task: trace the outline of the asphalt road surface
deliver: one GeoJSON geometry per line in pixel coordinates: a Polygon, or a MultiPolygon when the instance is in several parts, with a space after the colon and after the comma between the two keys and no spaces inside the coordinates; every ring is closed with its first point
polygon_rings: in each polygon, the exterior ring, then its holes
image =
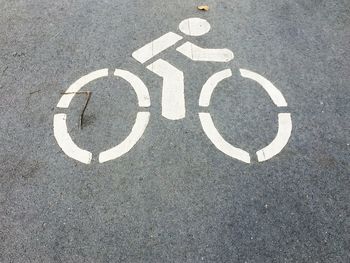
{"type": "Polygon", "coordinates": [[[134,1],[110,0],[67,0],[55,1],[33,0],[0,0],[0,262],[305,262],[350,262],[350,155],[349,117],[350,109],[350,0],[243,0],[208,1],[172,0],[134,1]],[[158,55],[149,63],[161,58],[184,72],[186,117],[175,121],[162,117],[162,79],[132,57],[132,52],[171,31],[202,48],[231,49],[235,58],[228,63],[193,61],[176,50],[178,43],[158,55]],[[151,101],[149,122],[145,131],[135,146],[119,158],[100,164],[97,154],[122,142],[131,131],[140,108],[134,91],[123,78],[112,77],[115,68],[127,70],[142,79],[149,91],[151,101]],[[66,155],[55,139],[53,124],[54,114],[67,114],[67,128],[74,143],[92,153],[91,164],[85,164],[66,155]],[[250,153],[251,160],[249,164],[228,155],[217,149],[203,130],[198,113],[205,111],[210,113],[216,128],[227,142],[250,153]],[[279,154],[264,162],[259,162],[255,152],[271,143],[278,132],[278,115],[281,111],[291,113],[292,132],[287,144],[279,154]],[[79,119],[86,100],[85,94],[75,95],[69,108],[61,109],[55,106],[69,86],[84,75],[108,67],[109,76],[88,83],[80,91],[92,91],[80,128],[79,119]],[[285,109],[276,107],[266,91],[257,82],[241,77],[239,69],[247,69],[263,76],[275,85],[289,104],[285,109]],[[230,68],[233,76],[218,83],[208,108],[199,107],[198,101],[203,84],[215,73],[230,68]],[[192,16],[207,20],[211,26],[209,33],[201,36],[185,36],[179,29],[179,22],[192,16]],[[198,4],[209,4],[209,12],[196,10],[198,4]]]}

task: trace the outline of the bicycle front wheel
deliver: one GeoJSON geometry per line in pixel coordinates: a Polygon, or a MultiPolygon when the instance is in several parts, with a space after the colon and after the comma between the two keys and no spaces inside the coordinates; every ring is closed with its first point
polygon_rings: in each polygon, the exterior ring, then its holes
{"type": "MultiPolygon", "coordinates": [[[[199,115],[200,120],[203,130],[215,147],[227,155],[246,163],[251,163],[251,155],[246,151],[236,147],[231,144],[224,139],[214,125],[211,115],[207,112],[200,112],[199,115]]],[[[272,142],[262,149],[256,152],[257,157],[259,162],[267,161],[281,152],[282,150],[287,144],[291,135],[292,129],[291,113],[282,112],[278,114],[278,131],[276,136],[272,142]]],[[[240,69],[240,73],[242,77],[250,79],[257,82],[268,94],[276,106],[283,108],[287,107],[287,102],[282,94],[269,80],[258,74],[249,70],[244,69],[240,69]]],[[[199,106],[204,107],[208,107],[210,104],[211,96],[218,84],[221,81],[232,76],[232,73],[230,69],[226,69],[212,75],[204,85],[201,92],[199,102],[199,106]]]]}

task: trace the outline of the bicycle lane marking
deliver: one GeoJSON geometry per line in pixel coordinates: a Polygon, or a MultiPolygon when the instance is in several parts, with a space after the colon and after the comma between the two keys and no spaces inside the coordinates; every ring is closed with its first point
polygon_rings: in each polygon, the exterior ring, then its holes
{"type": "MultiPolygon", "coordinates": [[[[150,112],[138,112],[135,123],[130,134],[118,145],[100,153],[99,156],[99,162],[102,163],[115,159],[121,156],[130,151],[142,136],[148,124],[150,116],[150,112]]],[[[126,70],[116,69],[114,75],[124,78],[132,86],[134,90],[137,95],[138,101],[140,107],[150,107],[151,103],[149,93],[147,88],[140,78],[126,70]]]]}
{"type": "Polygon", "coordinates": [[[134,58],[142,64],[150,59],[168,48],[172,46],[182,39],[183,39],[183,37],[175,33],[171,32],[165,34],[159,38],[145,45],[132,53],[132,57],[134,58]]]}
{"type": "Polygon", "coordinates": [[[99,162],[102,163],[115,159],[130,151],[132,147],[136,144],[143,134],[148,124],[150,116],[150,112],[138,112],[135,123],[130,134],[129,134],[125,140],[116,146],[99,154],[99,162]]]}
{"type": "Polygon", "coordinates": [[[179,52],[194,61],[224,62],[228,62],[232,60],[233,60],[234,56],[233,52],[231,50],[227,49],[212,49],[202,48],[190,42],[187,42],[182,45],[176,49],[179,52]]]}
{"type": "Polygon", "coordinates": [[[92,159],[92,153],[88,151],[82,149],[77,146],[73,141],[68,132],[67,126],[66,122],[67,116],[66,114],[55,114],[54,117],[54,135],[56,139],[58,144],[66,155],[76,160],[86,164],[90,164],[92,159]]]}
{"type": "MultiPolygon", "coordinates": [[[[287,144],[291,135],[292,129],[292,122],[290,113],[278,113],[278,131],[276,136],[272,142],[264,148],[256,152],[257,157],[259,162],[267,161],[282,151],[287,144]]],[[[274,103],[278,107],[287,107],[288,105],[282,93],[268,80],[259,74],[245,69],[240,69],[241,76],[255,81],[260,84],[263,89],[267,92],[274,103]]]]}
{"type": "MultiPolygon", "coordinates": [[[[162,101],[162,115],[171,120],[178,120],[184,118],[186,113],[184,90],[184,73],[162,59],[159,59],[146,67],[151,71],[163,78],[162,101]]],[[[126,153],[133,147],[142,136],[149,121],[150,112],[139,112],[131,132],[125,140],[118,145],[100,153],[98,161],[103,162],[117,158],[126,153]]],[[[210,113],[199,113],[201,123],[205,132],[214,145],[220,150],[232,157],[247,163],[251,162],[249,153],[228,143],[220,134],[213,123],[210,113]]],[[[278,133],[272,142],[264,148],[256,152],[259,162],[268,160],[280,152],[288,142],[292,131],[291,113],[278,113],[278,133]]],[[[176,50],[192,60],[201,61],[228,62],[234,58],[233,52],[228,49],[212,49],[202,48],[191,43],[187,42],[179,46],[176,50]]],[[[91,163],[91,153],[79,148],[68,134],[66,121],[67,115],[57,113],[54,117],[54,126],[61,127],[62,133],[55,132],[55,136],[61,147],[66,147],[63,151],[69,153],[66,155],[86,163],[91,163]],[[78,154],[83,156],[74,156],[78,154]]],[[[132,56],[142,64],[184,38],[174,32],[169,32],[135,51],[132,56]]],[[[82,87],[91,81],[108,75],[108,69],[102,69],[90,73],[80,78],[70,86],[57,104],[57,108],[68,108],[73,97],[82,87]]],[[[240,69],[241,76],[255,81],[262,86],[277,107],[286,107],[287,103],[283,95],[270,81],[258,74],[246,69],[240,69]]],[[[143,83],[137,76],[126,70],[115,69],[114,75],[122,77],[130,83],[136,93],[140,107],[147,107],[151,105],[147,87],[143,83]]],[[[226,69],[211,76],[204,85],[199,98],[199,105],[203,107],[209,106],[212,94],[218,83],[224,79],[232,76],[231,69],[226,69]]],[[[195,36],[204,35],[210,31],[210,25],[206,20],[198,18],[190,18],[182,21],[179,26],[180,31],[186,35],[195,36]]]]}
{"type": "Polygon", "coordinates": [[[223,80],[232,76],[232,72],[230,69],[226,69],[221,71],[214,74],[208,79],[204,85],[200,94],[199,102],[199,106],[204,107],[208,107],[210,104],[211,96],[214,90],[218,84],[220,82],[223,80]]]}
{"type": "MultiPolygon", "coordinates": [[[[92,159],[92,153],[83,149],[76,145],[69,134],[66,121],[68,115],[61,113],[54,115],[54,124],[53,122],[54,130],[54,136],[58,144],[64,153],[68,156],[76,160],[86,164],[90,164],[92,159]]],[[[68,108],[76,92],[77,92],[85,85],[92,81],[103,77],[108,76],[108,69],[104,69],[98,70],[90,73],[80,78],[71,85],[62,96],[57,105],[58,108],[68,108]]]]}
{"type": "Polygon", "coordinates": [[[291,114],[289,113],[279,113],[278,116],[278,121],[279,125],[277,134],[275,138],[269,145],[262,149],[258,151],[257,152],[258,161],[261,162],[265,161],[270,159],[282,151],[282,150],[287,144],[291,135],[292,127],[291,114]]]}
{"type": "Polygon", "coordinates": [[[212,120],[210,113],[206,113],[203,112],[199,113],[200,120],[204,131],[213,144],[221,151],[231,157],[237,159],[246,163],[250,163],[250,157],[249,153],[239,148],[235,147],[226,141],[220,134],[216,128],[212,120]]]}
{"type": "MultiPolygon", "coordinates": [[[[216,128],[211,117],[210,113],[199,112],[199,116],[202,127],[205,133],[216,148],[231,157],[247,163],[251,162],[250,154],[242,149],[235,147],[229,143],[221,136],[219,132],[216,128]]],[[[200,94],[199,102],[199,106],[204,107],[208,107],[210,104],[212,94],[219,83],[223,80],[232,76],[232,72],[230,69],[226,69],[212,75],[206,82],[203,86],[202,90],[200,94]]]]}
{"type": "Polygon", "coordinates": [[[185,103],[184,84],[184,76],[183,72],[179,70],[166,61],[160,59],[146,67],[151,71],[163,78],[162,91],[162,116],[168,119],[173,120],[178,120],[184,118],[186,113],[185,103]]]}
{"type": "Polygon", "coordinates": [[[256,73],[249,70],[244,69],[240,69],[241,76],[245,78],[248,78],[255,81],[261,85],[269,95],[272,100],[277,107],[286,107],[288,106],[286,101],[284,97],[280,91],[268,80],[259,74],[256,73]]]}
{"type": "Polygon", "coordinates": [[[150,107],[151,103],[150,98],[150,96],[147,88],[140,78],[126,70],[116,69],[114,73],[114,76],[120,77],[126,80],[133,88],[137,96],[138,100],[138,105],[141,107],[150,107]]]}
{"type": "Polygon", "coordinates": [[[201,36],[209,32],[211,28],[211,27],[207,20],[206,20],[199,18],[190,18],[183,20],[179,25],[179,30],[183,33],[190,36],[201,36]]]}
{"type": "Polygon", "coordinates": [[[63,95],[57,105],[58,108],[68,108],[70,104],[70,103],[73,98],[75,94],[74,93],[78,92],[81,88],[90,82],[99,78],[105,77],[108,76],[108,69],[106,68],[104,69],[98,70],[90,73],[80,78],[69,87],[63,95]]]}
{"type": "MultiPolygon", "coordinates": [[[[54,119],[53,123],[54,129],[54,136],[58,144],[66,155],[76,160],[86,164],[90,164],[92,159],[92,153],[77,146],[74,142],[69,134],[66,121],[67,119],[67,114],[62,113],[54,114],[54,119]]],[[[128,152],[137,142],[142,136],[148,124],[150,116],[150,112],[138,112],[134,126],[131,132],[123,142],[114,147],[110,148],[110,149],[100,153],[99,158],[100,163],[117,158],[128,152]]],[[[90,73],[82,77],[72,84],[62,96],[57,106],[59,108],[68,108],[75,94],[85,85],[94,80],[108,76],[108,69],[102,69],[90,73]]],[[[115,69],[114,76],[123,78],[132,86],[137,96],[139,106],[145,108],[150,107],[151,103],[148,90],[144,83],[137,76],[130,72],[125,70],[115,69]]]]}
{"type": "MultiPolygon", "coordinates": [[[[247,163],[250,163],[250,157],[249,153],[228,143],[220,134],[213,122],[210,113],[205,113],[201,112],[199,115],[201,124],[204,131],[208,137],[217,148],[226,154],[232,157],[247,163]]],[[[264,148],[256,152],[259,163],[270,159],[282,151],[282,150],[287,144],[291,135],[292,129],[291,113],[278,113],[278,131],[276,136],[272,142],[264,148]]],[[[281,92],[268,80],[259,74],[245,69],[240,69],[241,76],[255,81],[261,85],[262,87],[268,94],[277,107],[286,107],[287,103],[281,92]]],[[[199,106],[204,107],[209,107],[212,94],[219,82],[232,76],[232,73],[230,69],[226,69],[212,75],[205,83],[202,89],[199,100],[199,106]]]]}

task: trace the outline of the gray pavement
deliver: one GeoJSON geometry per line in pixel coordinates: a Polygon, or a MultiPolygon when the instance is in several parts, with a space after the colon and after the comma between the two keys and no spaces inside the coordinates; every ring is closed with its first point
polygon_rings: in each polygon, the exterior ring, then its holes
{"type": "Polygon", "coordinates": [[[195,7],[204,2],[185,0],[122,1],[102,0],[51,1],[37,0],[0,1],[0,262],[287,262],[350,262],[350,174],[349,170],[350,40],[350,2],[346,0],[284,0],[206,1],[210,8],[210,12],[200,12],[195,7]],[[186,119],[171,121],[161,117],[161,79],[131,57],[132,51],[170,31],[178,33],[178,24],[188,17],[201,17],[209,21],[212,27],[208,35],[185,38],[202,47],[231,49],[236,56],[229,65],[207,62],[193,62],[171,48],[156,57],[165,59],[185,72],[186,119]],[[149,89],[151,97],[151,119],[144,135],[135,147],[121,158],[102,164],[97,163],[96,154],[123,140],[129,133],[138,111],[136,96],[126,82],[112,77],[90,83],[84,89],[93,92],[85,114],[83,130],[78,127],[79,116],[84,102],[84,97],[75,97],[69,110],[68,128],[75,143],[94,154],[93,163],[86,165],[65,156],[53,136],[53,115],[61,111],[55,106],[66,88],[83,75],[101,68],[124,68],[139,76],[149,89]],[[280,89],[288,102],[288,111],[292,113],[293,129],[290,141],[280,154],[261,164],[255,158],[250,165],[233,159],[217,150],[203,132],[198,116],[198,100],[201,88],[210,75],[229,66],[234,75],[215,90],[209,110],[218,129],[228,141],[252,153],[270,143],[277,131],[277,110],[266,93],[256,83],[240,78],[238,68],[250,69],[268,78],[280,89]]]}

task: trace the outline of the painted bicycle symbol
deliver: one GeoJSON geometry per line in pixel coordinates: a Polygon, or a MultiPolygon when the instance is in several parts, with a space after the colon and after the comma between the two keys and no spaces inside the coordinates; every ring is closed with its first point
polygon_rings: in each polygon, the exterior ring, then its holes
{"type": "MultiPolygon", "coordinates": [[[[115,69],[114,76],[125,79],[134,90],[137,96],[139,107],[143,109],[137,113],[135,123],[129,135],[119,144],[109,149],[99,153],[99,162],[103,163],[118,158],[131,150],[142,136],[149,122],[150,114],[147,110],[151,105],[150,95],[146,86],[140,78],[127,70],[115,69]]],[[[162,90],[162,116],[170,120],[178,120],[185,118],[184,73],[163,59],[159,59],[145,67],[163,79],[162,90]]],[[[54,135],[58,144],[66,155],[85,164],[91,163],[92,153],[77,146],[69,135],[66,122],[67,115],[63,113],[54,114],[54,135]]],[[[224,139],[214,125],[211,114],[203,111],[198,113],[203,130],[215,147],[227,155],[246,163],[251,163],[251,157],[248,152],[232,145],[224,139]]],[[[288,142],[292,131],[291,113],[278,113],[278,133],[271,143],[256,153],[259,163],[268,160],[280,153],[288,142]]],[[[233,52],[228,49],[212,49],[202,48],[190,42],[186,42],[175,49],[193,61],[206,61],[227,63],[234,58],[233,52]]],[[[135,51],[132,55],[137,61],[143,64],[163,51],[174,45],[183,39],[181,35],[169,32],[135,51]]],[[[102,69],[90,73],[82,77],[72,84],[61,97],[57,105],[58,108],[68,108],[74,96],[83,87],[91,81],[108,76],[108,69],[102,69]]],[[[267,79],[255,72],[245,69],[239,69],[241,76],[257,82],[268,94],[277,107],[286,107],[287,103],[281,92],[267,79]]],[[[214,90],[221,81],[232,76],[232,72],[229,68],[211,75],[202,88],[199,99],[199,106],[206,108],[210,105],[211,97],[214,90]]],[[[179,30],[184,34],[190,36],[199,36],[208,33],[210,29],[210,25],[206,20],[198,18],[190,18],[182,21],[179,26],[179,30]]]]}

